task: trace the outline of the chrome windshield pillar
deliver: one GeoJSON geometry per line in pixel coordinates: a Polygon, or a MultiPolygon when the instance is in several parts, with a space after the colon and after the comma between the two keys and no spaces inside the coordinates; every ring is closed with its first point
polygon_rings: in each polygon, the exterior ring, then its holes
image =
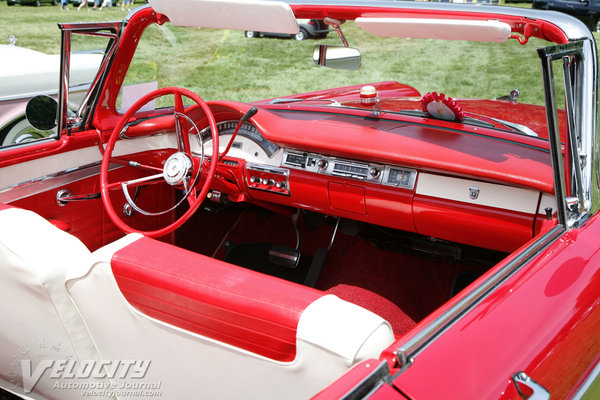
{"type": "Polygon", "coordinates": [[[60,66],[58,102],[57,115],[58,135],[60,136],[67,126],[67,115],[69,91],[70,71],[71,38],[70,31],[62,30],[61,33],[61,61],[60,66]]]}
{"type": "Polygon", "coordinates": [[[595,56],[594,46],[587,39],[566,44],[537,49],[541,60],[546,104],[546,110],[551,157],[554,173],[554,184],[557,201],[559,223],[568,228],[576,226],[587,217],[592,206],[592,197],[595,192],[592,187],[592,175],[593,163],[587,161],[587,157],[594,152],[595,146],[593,142],[596,126],[596,86],[597,82],[595,64],[590,57],[595,56]],[[565,138],[565,153],[563,156],[563,144],[560,137],[553,67],[552,62],[562,59],[568,133],[565,138]],[[569,158],[569,178],[565,174],[565,158],[569,158]],[[567,188],[567,182],[572,183],[567,188]]]}
{"type": "Polygon", "coordinates": [[[61,31],[61,56],[60,73],[59,92],[57,116],[57,122],[59,135],[73,126],[87,126],[91,116],[91,111],[97,102],[98,93],[107,75],[111,60],[115,53],[125,24],[124,22],[104,22],[102,23],[74,23],[58,24],[61,31]],[[72,33],[94,36],[106,37],[110,40],[109,44],[105,51],[100,67],[83,101],[78,110],[75,118],[68,118],[70,67],[72,47],[72,33]]]}

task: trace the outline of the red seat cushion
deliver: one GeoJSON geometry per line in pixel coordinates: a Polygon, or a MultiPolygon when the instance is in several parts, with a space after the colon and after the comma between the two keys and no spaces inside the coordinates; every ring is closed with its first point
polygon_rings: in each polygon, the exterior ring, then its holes
{"type": "Polygon", "coordinates": [[[111,261],[112,270],[120,290],[129,303],[151,317],[190,331],[279,361],[292,361],[296,352],[296,330],[300,316],[307,306],[324,294],[323,292],[229,264],[148,238],[142,238],[115,253],[111,261]]]}

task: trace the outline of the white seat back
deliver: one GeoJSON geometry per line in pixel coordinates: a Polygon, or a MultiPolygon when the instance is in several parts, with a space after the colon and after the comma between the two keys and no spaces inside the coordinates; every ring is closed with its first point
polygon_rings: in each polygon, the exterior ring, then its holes
{"type": "Polygon", "coordinates": [[[81,391],[59,388],[73,380],[57,372],[52,378],[53,370],[66,360],[97,359],[97,354],[85,326],[64,285],[67,271],[77,265],[89,265],[90,252],[78,239],[60,230],[38,215],[30,211],[2,206],[0,210],[0,292],[2,296],[0,303],[0,386],[12,392],[38,398],[81,399],[81,391]]]}
{"type": "Polygon", "coordinates": [[[100,354],[104,360],[126,359],[151,361],[142,382],[151,390],[160,391],[162,398],[175,399],[205,398],[210,399],[244,398],[249,399],[306,399],[316,394],[361,360],[377,357],[395,340],[390,325],[373,313],[333,296],[192,253],[133,234],[95,252],[93,265],[89,269],[80,268],[69,273],[67,287],[84,318],[100,354]],[[246,342],[256,341],[261,329],[268,324],[268,320],[281,311],[291,296],[300,297],[305,290],[311,302],[299,314],[293,325],[295,340],[295,357],[289,361],[276,360],[249,350],[261,344],[269,347],[270,339],[260,343],[244,343],[243,337],[235,339],[236,332],[247,332],[246,342]],[[279,292],[281,303],[264,301],[270,290],[279,292]],[[227,325],[227,319],[235,311],[239,312],[238,326],[227,325]],[[216,327],[223,327],[236,344],[227,343],[228,337],[221,336],[216,327]],[[185,274],[179,274],[177,264],[185,262],[185,274]],[[208,327],[201,333],[190,331],[196,326],[208,327]],[[127,270],[119,269],[117,263],[127,263],[127,270]],[[191,293],[196,286],[199,293],[191,293]],[[260,288],[251,296],[253,288],[260,288]],[[123,291],[119,285],[128,285],[123,291]],[[289,295],[285,290],[289,283],[289,295]]]}

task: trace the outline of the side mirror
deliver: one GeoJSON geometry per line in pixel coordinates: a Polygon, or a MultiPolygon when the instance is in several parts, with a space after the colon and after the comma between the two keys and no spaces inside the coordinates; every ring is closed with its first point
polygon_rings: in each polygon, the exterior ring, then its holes
{"type": "Polygon", "coordinates": [[[329,45],[315,45],[313,53],[313,59],[315,64],[336,69],[349,70],[358,70],[361,65],[361,54],[359,50],[354,48],[341,46],[329,45]]]}
{"type": "Polygon", "coordinates": [[[39,95],[32,98],[27,104],[25,112],[28,122],[35,128],[42,131],[49,131],[57,126],[56,120],[57,116],[57,101],[52,97],[43,95],[39,95]]]}

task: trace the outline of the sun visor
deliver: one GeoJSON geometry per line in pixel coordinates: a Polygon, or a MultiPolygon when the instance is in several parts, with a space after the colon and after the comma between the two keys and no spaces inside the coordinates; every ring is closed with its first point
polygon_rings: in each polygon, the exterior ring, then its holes
{"type": "Polygon", "coordinates": [[[287,3],[276,1],[248,0],[150,0],[149,3],[156,12],[166,15],[173,24],[182,26],[252,31],[291,34],[299,33],[299,27],[293,11],[287,3]]]}
{"type": "Polygon", "coordinates": [[[511,31],[509,24],[494,20],[489,20],[485,21],[477,20],[433,19],[405,18],[366,18],[360,17],[356,19],[356,24],[361,28],[373,34],[380,36],[431,39],[457,40],[470,41],[495,42],[506,42],[509,38],[511,31]]]}

